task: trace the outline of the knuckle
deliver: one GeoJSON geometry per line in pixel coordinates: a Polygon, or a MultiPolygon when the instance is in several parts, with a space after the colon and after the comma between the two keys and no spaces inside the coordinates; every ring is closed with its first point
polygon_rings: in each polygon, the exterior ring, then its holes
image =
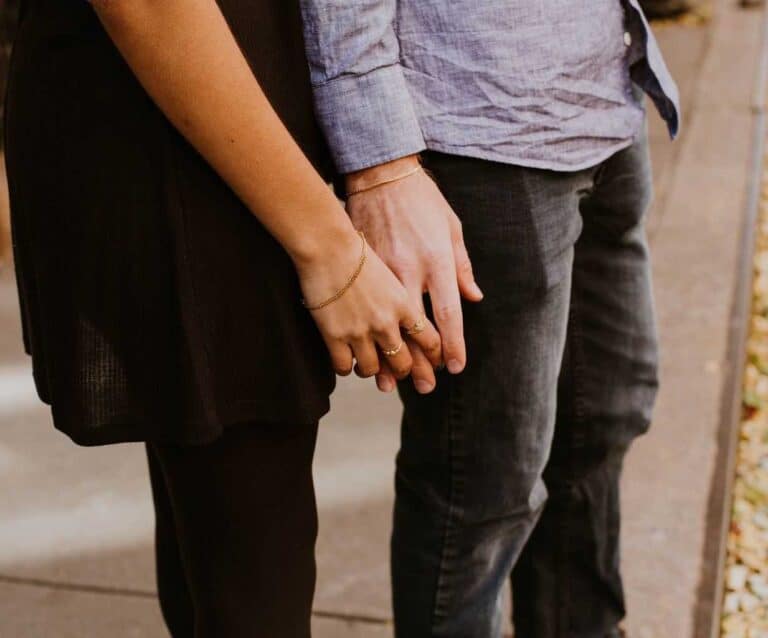
{"type": "Polygon", "coordinates": [[[358,365],[359,376],[366,378],[371,377],[379,373],[379,365],[368,364],[366,365],[358,365]]]}
{"type": "Polygon", "coordinates": [[[372,323],[372,329],[379,334],[383,334],[391,332],[393,327],[397,325],[397,321],[393,315],[389,313],[382,313],[375,318],[372,323]]]}
{"type": "Polygon", "coordinates": [[[406,376],[411,372],[412,368],[412,363],[406,362],[402,362],[404,363],[390,364],[394,374],[399,378],[402,378],[406,376]]]}
{"type": "Polygon", "coordinates": [[[418,270],[417,263],[412,254],[406,252],[401,249],[395,248],[387,261],[390,268],[394,273],[401,274],[411,274],[418,270]]]}
{"type": "Polygon", "coordinates": [[[345,344],[349,341],[348,336],[345,330],[340,330],[329,333],[334,342],[341,344],[345,344]]]}
{"type": "Polygon", "coordinates": [[[345,336],[348,340],[353,341],[358,341],[363,339],[367,336],[368,332],[367,328],[359,325],[354,325],[349,327],[345,336]]]}
{"type": "Polygon", "coordinates": [[[454,318],[460,311],[460,305],[456,303],[451,303],[449,304],[444,304],[433,308],[435,318],[439,321],[454,318]]]}
{"type": "Polygon", "coordinates": [[[425,337],[423,341],[423,346],[428,352],[433,353],[437,352],[441,349],[442,345],[441,339],[437,336],[425,337]]]}
{"type": "Polygon", "coordinates": [[[433,270],[437,266],[444,265],[449,260],[449,252],[442,247],[433,246],[425,249],[423,254],[423,258],[428,267],[433,270]]]}
{"type": "Polygon", "coordinates": [[[334,369],[337,374],[341,376],[348,376],[352,371],[352,367],[351,363],[345,362],[338,362],[334,364],[334,369]]]}
{"type": "Polygon", "coordinates": [[[387,334],[391,326],[391,322],[385,320],[381,320],[373,323],[371,327],[372,333],[376,335],[380,335],[387,334]]]}
{"type": "Polygon", "coordinates": [[[348,342],[349,333],[349,329],[346,327],[339,326],[333,328],[329,331],[329,335],[333,340],[342,344],[348,342]]]}
{"type": "Polygon", "coordinates": [[[408,292],[405,288],[401,288],[396,295],[396,302],[399,309],[405,309],[409,308],[410,304],[410,298],[408,292]]]}
{"type": "Polygon", "coordinates": [[[415,360],[411,371],[414,376],[418,376],[420,378],[430,375],[433,369],[433,365],[427,357],[423,357],[416,361],[415,360]]]}
{"type": "Polygon", "coordinates": [[[470,261],[466,256],[459,261],[457,268],[458,272],[459,270],[459,274],[472,274],[472,266],[470,261]]]}

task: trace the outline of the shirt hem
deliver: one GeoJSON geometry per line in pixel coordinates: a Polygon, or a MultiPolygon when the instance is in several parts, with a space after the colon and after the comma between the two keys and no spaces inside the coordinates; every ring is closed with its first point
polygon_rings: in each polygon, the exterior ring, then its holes
{"type": "Polygon", "coordinates": [[[637,141],[637,134],[631,138],[610,147],[584,161],[573,164],[560,163],[553,161],[533,159],[463,146],[454,146],[440,142],[426,140],[427,150],[458,156],[495,162],[499,163],[557,172],[576,172],[594,167],[606,160],[620,151],[630,147],[637,141]]]}

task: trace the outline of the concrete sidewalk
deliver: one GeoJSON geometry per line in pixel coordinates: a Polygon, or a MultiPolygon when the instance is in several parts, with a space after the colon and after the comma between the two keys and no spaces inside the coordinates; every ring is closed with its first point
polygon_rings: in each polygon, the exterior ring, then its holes
{"type": "MultiPolygon", "coordinates": [[[[663,350],[663,386],[653,431],[633,448],[626,469],[624,551],[632,638],[694,638],[694,620],[699,584],[708,567],[702,563],[707,505],[715,465],[722,382],[731,362],[727,360],[728,321],[737,261],[739,224],[744,208],[752,132],[750,102],[761,35],[761,12],[740,10],[732,0],[716,0],[713,22],[701,27],[664,27],[658,34],[682,90],[686,114],[682,136],[674,146],[666,140],[660,123],[654,114],[651,133],[655,164],[656,202],[650,223],[663,350]]],[[[165,635],[154,595],[152,556],[152,514],[142,446],[133,445],[81,450],[51,428],[47,411],[34,397],[28,363],[20,348],[15,292],[8,272],[0,277],[0,547],[0,638],[159,638],[165,635]]],[[[399,407],[395,398],[378,394],[370,383],[346,379],[335,393],[333,414],[323,423],[316,465],[322,531],[319,542],[319,578],[315,617],[317,638],[382,638],[391,636],[387,555],[394,455],[397,448],[399,407]]]]}

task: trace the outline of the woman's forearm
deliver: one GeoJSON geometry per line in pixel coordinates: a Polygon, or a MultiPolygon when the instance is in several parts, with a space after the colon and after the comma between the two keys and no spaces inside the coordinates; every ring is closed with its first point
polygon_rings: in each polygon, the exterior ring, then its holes
{"type": "Polygon", "coordinates": [[[92,0],[92,4],[107,31],[137,77],[167,117],[224,179],[254,214],[298,262],[311,261],[338,241],[349,241],[354,234],[351,224],[330,190],[313,168],[283,125],[260,88],[214,0],[92,0]]]}

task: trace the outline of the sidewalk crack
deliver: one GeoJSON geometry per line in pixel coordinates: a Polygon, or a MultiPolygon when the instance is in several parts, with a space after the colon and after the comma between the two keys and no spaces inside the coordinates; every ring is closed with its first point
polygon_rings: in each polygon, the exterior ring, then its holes
{"type": "MultiPolygon", "coordinates": [[[[70,583],[41,578],[15,576],[7,574],[0,574],[0,584],[36,588],[40,588],[77,593],[85,593],[101,595],[109,595],[143,599],[157,599],[156,591],[134,588],[114,587],[82,583],[70,583]]],[[[314,617],[353,623],[376,625],[390,625],[392,620],[386,617],[362,614],[335,612],[316,608],[312,613],[314,617]]]]}

